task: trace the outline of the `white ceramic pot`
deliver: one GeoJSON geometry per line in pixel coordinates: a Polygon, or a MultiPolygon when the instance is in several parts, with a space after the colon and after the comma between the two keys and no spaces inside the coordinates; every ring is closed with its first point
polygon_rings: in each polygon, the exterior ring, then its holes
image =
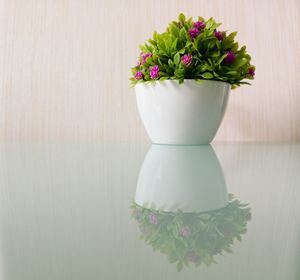
{"type": "Polygon", "coordinates": [[[138,83],[135,87],[137,103],[141,119],[147,132],[153,143],[164,144],[181,144],[185,145],[192,144],[209,144],[214,137],[219,127],[224,115],[226,109],[230,84],[224,82],[205,80],[200,85],[193,80],[185,80],[183,84],[179,84],[176,80],[167,80],[165,81],[159,81],[152,83],[138,83]]]}
{"type": "Polygon", "coordinates": [[[158,145],[152,145],[146,156],[139,175],[135,197],[135,202],[139,205],[143,207],[171,212],[175,212],[179,210],[183,212],[204,212],[219,209],[225,207],[228,203],[228,197],[225,180],[222,169],[212,147],[209,145],[194,146],[158,145]]]}

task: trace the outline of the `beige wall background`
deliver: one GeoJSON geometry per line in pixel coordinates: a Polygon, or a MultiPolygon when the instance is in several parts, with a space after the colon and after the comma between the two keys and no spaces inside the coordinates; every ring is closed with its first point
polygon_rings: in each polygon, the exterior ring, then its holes
{"type": "Polygon", "coordinates": [[[193,16],[215,17],[216,21],[223,22],[224,30],[238,31],[238,39],[241,45],[245,44],[253,58],[253,63],[257,66],[256,77],[251,87],[245,87],[232,91],[227,113],[215,141],[300,141],[300,2],[296,0],[229,0],[225,1],[211,0],[192,0],[188,1],[170,0],[118,0],[103,1],[99,0],[0,0],[0,140],[5,141],[43,140],[57,141],[148,141],[138,115],[133,91],[129,86],[129,67],[134,64],[139,53],[138,45],[152,35],[153,30],[163,31],[170,20],[175,19],[180,12],[193,16]]]}

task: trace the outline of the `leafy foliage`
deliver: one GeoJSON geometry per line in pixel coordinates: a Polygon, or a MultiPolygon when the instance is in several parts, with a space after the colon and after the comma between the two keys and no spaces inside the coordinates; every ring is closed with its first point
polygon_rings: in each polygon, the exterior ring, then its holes
{"type": "Polygon", "coordinates": [[[153,81],[162,81],[167,79],[178,80],[180,84],[186,79],[193,79],[197,80],[201,79],[223,81],[231,84],[233,88],[245,84],[250,84],[242,80],[247,79],[253,80],[254,76],[255,67],[250,64],[251,58],[249,54],[247,54],[245,46],[239,48],[238,44],[234,39],[238,32],[228,33],[225,31],[216,31],[221,24],[216,22],[213,18],[206,20],[198,16],[198,21],[194,22],[192,18],[186,19],[184,15],[180,13],[178,20],[170,23],[166,31],[160,34],[154,31],[153,37],[144,44],[140,46],[141,53],[137,65],[131,68],[133,76],[130,78],[132,85],[142,82],[153,81]],[[154,72],[153,66],[160,70],[154,72]],[[192,59],[187,59],[189,55],[192,59]]]}
{"type": "Polygon", "coordinates": [[[251,219],[251,215],[250,208],[247,208],[247,204],[242,204],[230,194],[230,202],[226,207],[221,209],[207,212],[199,213],[167,212],[145,208],[133,203],[132,208],[132,216],[138,223],[142,233],[141,238],[148,244],[152,246],[154,250],[158,250],[162,253],[167,255],[170,262],[176,264],[178,270],[182,269],[184,265],[188,267],[190,262],[194,263],[197,267],[201,264],[209,265],[215,263],[214,256],[226,252],[231,252],[230,248],[235,239],[241,241],[241,235],[246,233],[247,222],[251,219]]]}

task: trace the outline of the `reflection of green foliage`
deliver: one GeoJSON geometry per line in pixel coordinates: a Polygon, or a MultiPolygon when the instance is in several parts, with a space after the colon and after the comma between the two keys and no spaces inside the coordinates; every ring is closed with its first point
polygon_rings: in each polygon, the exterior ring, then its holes
{"type": "Polygon", "coordinates": [[[193,262],[197,267],[202,263],[208,265],[215,263],[214,256],[218,254],[222,254],[224,251],[231,252],[230,248],[235,239],[241,241],[241,235],[246,233],[247,222],[251,219],[251,213],[246,204],[242,204],[230,194],[230,203],[224,208],[208,212],[198,213],[166,212],[145,208],[133,203],[132,208],[133,209],[132,216],[139,224],[140,229],[142,233],[141,238],[148,244],[152,246],[154,250],[158,250],[167,255],[170,262],[177,264],[177,269],[181,270],[184,265],[188,266],[189,262],[193,262]]]}

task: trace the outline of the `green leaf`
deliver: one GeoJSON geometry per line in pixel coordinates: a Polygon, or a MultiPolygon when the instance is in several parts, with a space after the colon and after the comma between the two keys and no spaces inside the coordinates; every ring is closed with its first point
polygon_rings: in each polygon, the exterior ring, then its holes
{"type": "Polygon", "coordinates": [[[248,60],[243,58],[243,59],[236,60],[233,64],[233,67],[238,68],[248,63],[248,60]]]}
{"type": "Polygon", "coordinates": [[[176,53],[174,57],[174,63],[175,65],[179,65],[180,61],[180,57],[179,53],[176,53]]]}
{"type": "Polygon", "coordinates": [[[185,72],[184,69],[179,69],[181,68],[177,69],[174,71],[174,74],[179,77],[183,76],[185,72]]]}
{"type": "Polygon", "coordinates": [[[225,54],[221,56],[215,64],[217,66],[221,64],[221,63],[227,55],[227,53],[225,53],[225,54]]]}
{"type": "Polygon", "coordinates": [[[204,81],[203,79],[195,79],[196,83],[200,85],[202,85],[204,81]]]}
{"type": "Polygon", "coordinates": [[[140,45],[139,48],[144,54],[145,52],[146,54],[147,50],[144,45],[140,45]]]}
{"type": "Polygon", "coordinates": [[[205,19],[203,17],[199,16],[198,17],[198,21],[206,22],[205,21],[205,19]]]}
{"type": "Polygon", "coordinates": [[[213,18],[209,18],[206,23],[206,28],[209,29],[211,28],[215,21],[214,22],[213,18]]]}
{"type": "Polygon", "coordinates": [[[179,28],[173,25],[170,26],[170,31],[173,36],[177,38],[178,36],[179,38],[179,28]]]}
{"type": "Polygon", "coordinates": [[[212,73],[208,72],[206,72],[200,75],[205,79],[212,79],[214,77],[212,73]]]}
{"type": "Polygon", "coordinates": [[[151,57],[149,57],[146,59],[146,63],[150,65],[154,65],[153,60],[151,57]]]}
{"type": "Polygon", "coordinates": [[[207,70],[211,71],[214,69],[208,64],[204,64],[199,66],[198,65],[199,69],[197,68],[199,71],[200,72],[205,72],[207,70]]]}
{"type": "Polygon", "coordinates": [[[171,49],[174,50],[178,49],[177,48],[177,45],[178,39],[177,37],[172,43],[171,49]]]}
{"type": "Polygon", "coordinates": [[[233,41],[235,37],[237,34],[237,32],[233,32],[229,34],[226,39],[232,41],[233,41]]]}
{"type": "Polygon", "coordinates": [[[184,14],[182,13],[180,13],[180,15],[178,17],[179,22],[180,22],[183,26],[185,22],[185,18],[186,19],[184,14]]]}
{"type": "Polygon", "coordinates": [[[168,79],[168,77],[162,77],[158,79],[161,81],[163,81],[168,79]]]}
{"type": "Polygon", "coordinates": [[[182,28],[179,33],[179,37],[181,41],[185,41],[186,39],[187,34],[185,29],[183,28],[182,28]]]}
{"type": "Polygon", "coordinates": [[[158,62],[158,55],[155,53],[153,53],[152,56],[153,61],[157,64],[158,62]]]}
{"type": "Polygon", "coordinates": [[[166,48],[168,51],[171,49],[173,41],[172,42],[172,38],[168,38],[165,42],[166,48]]]}
{"type": "Polygon", "coordinates": [[[237,71],[229,71],[225,73],[228,75],[236,75],[237,73],[237,71]]]}
{"type": "Polygon", "coordinates": [[[178,51],[179,54],[184,54],[185,53],[185,49],[184,48],[178,51]]]}

